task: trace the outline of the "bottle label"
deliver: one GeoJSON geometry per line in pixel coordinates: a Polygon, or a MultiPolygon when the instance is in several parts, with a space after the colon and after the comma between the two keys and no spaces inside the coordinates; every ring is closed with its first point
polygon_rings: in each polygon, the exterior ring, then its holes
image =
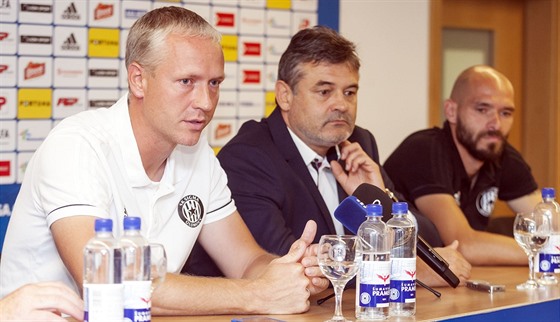
{"type": "Polygon", "coordinates": [[[416,258],[392,258],[391,271],[390,294],[390,302],[405,303],[415,303],[416,283],[416,258]]]}
{"type": "Polygon", "coordinates": [[[123,284],[86,284],[83,285],[84,301],[84,322],[122,322],[123,318],[123,284]]]}
{"type": "Polygon", "coordinates": [[[536,271],[539,272],[560,273],[560,234],[553,234],[549,236],[549,240],[546,246],[538,256],[538,261],[536,266],[536,271]]]}
{"type": "Polygon", "coordinates": [[[359,301],[359,305],[362,307],[389,307],[389,291],[391,267],[391,261],[363,261],[360,268],[359,301]]]}
{"type": "Polygon", "coordinates": [[[124,289],[124,314],[125,322],[151,322],[151,281],[123,281],[124,289]]]}

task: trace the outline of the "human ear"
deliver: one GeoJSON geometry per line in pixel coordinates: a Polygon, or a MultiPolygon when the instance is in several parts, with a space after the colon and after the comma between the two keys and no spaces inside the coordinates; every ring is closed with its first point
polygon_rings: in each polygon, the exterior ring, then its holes
{"type": "Polygon", "coordinates": [[[133,62],[128,66],[127,71],[129,89],[130,93],[139,98],[144,98],[144,82],[143,82],[146,72],[142,66],[135,62],[133,62]]]}
{"type": "Polygon", "coordinates": [[[286,111],[290,109],[292,101],[292,95],[293,97],[292,91],[289,85],[283,81],[282,80],[278,80],[275,85],[275,95],[276,101],[278,105],[282,110],[286,111]]]}
{"type": "Polygon", "coordinates": [[[457,103],[451,99],[446,99],[444,102],[444,111],[446,119],[452,124],[456,124],[457,114],[457,103]]]}

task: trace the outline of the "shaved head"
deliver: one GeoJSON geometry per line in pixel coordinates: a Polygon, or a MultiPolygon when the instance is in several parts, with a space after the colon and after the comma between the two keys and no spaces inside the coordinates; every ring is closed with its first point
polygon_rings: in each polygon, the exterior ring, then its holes
{"type": "Polygon", "coordinates": [[[463,102],[464,100],[477,86],[490,85],[500,92],[511,92],[513,98],[514,89],[508,78],[504,75],[490,66],[482,65],[476,65],[464,70],[457,78],[452,89],[450,98],[456,102],[463,102]]]}

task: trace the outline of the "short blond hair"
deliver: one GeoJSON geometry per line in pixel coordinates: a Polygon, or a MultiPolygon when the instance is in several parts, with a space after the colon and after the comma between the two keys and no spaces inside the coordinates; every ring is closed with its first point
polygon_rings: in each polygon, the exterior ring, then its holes
{"type": "Polygon", "coordinates": [[[194,12],[184,8],[172,6],[155,9],[147,13],[136,21],[132,26],[129,32],[126,44],[125,64],[127,68],[131,63],[136,62],[141,65],[149,71],[153,71],[165,56],[162,52],[166,50],[165,41],[168,35],[174,34],[191,37],[197,37],[211,39],[219,44],[221,40],[221,34],[204,19],[194,12]]]}

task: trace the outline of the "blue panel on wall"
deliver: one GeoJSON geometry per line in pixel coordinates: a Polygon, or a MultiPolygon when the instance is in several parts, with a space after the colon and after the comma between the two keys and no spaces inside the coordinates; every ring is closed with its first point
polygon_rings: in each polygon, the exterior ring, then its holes
{"type": "Polygon", "coordinates": [[[7,185],[2,185],[0,189],[0,253],[2,248],[5,237],[6,230],[16,198],[20,188],[20,184],[11,184],[7,185]]]}
{"type": "Polygon", "coordinates": [[[318,24],[321,25],[327,26],[339,32],[339,10],[340,4],[339,0],[319,0],[318,7],[318,24]]]}

